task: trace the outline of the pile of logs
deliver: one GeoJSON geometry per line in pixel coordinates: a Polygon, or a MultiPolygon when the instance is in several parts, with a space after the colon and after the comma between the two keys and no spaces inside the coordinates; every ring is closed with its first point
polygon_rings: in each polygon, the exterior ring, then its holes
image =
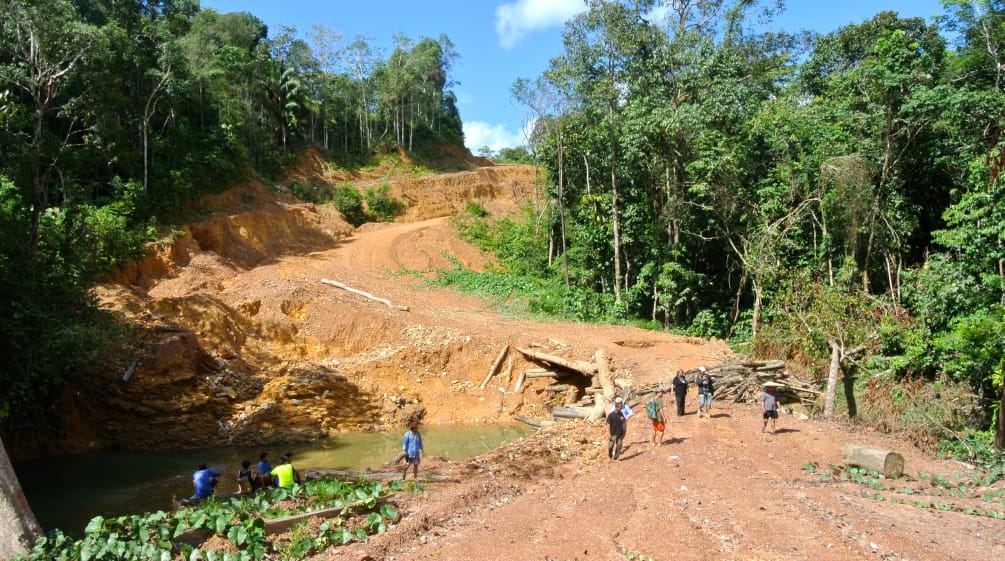
{"type": "MultiPolygon", "coordinates": [[[[554,419],[602,419],[613,402],[615,395],[621,395],[631,407],[635,408],[660,390],[672,392],[671,375],[668,371],[666,380],[648,386],[634,387],[624,380],[616,378],[611,371],[604,350],[598,350],[591,361],[575,360],[524,348],[515,348],[523,357],[539,366],[520,373],[513,390],[518,392],[527,379],[547,378],[552,382],[542,390],[563,395],[552,402],[561,404],[553,407],[551,412],[554,419]]],[[[806,406],[815,403],[822,392],[815,385],[795,378],[787,371],[783,360],[763,360],[759,361],[740,361],[705,366],[714,383],[714,399],[719,402],[757,402],[766,382],[774,382],[777,386],[776,393],[783,404],[799,402],[806,406]]],[[[508,347],[496,359],[481,387],[498,371],[508,347]]],[[[683,373],[693,386],[698,369],[690,369],[683,373]]],[[[518,417],[522,421],[540,427],[540,422],[518,417]]]]}
{"type": "MultiPolygon", "coordinates": [[[[725,363],[720,365],[707,367],[707,371],[711,375],[714,386],[714,398],[719,401],[744,402],[756,402],[762,391],[764,382],[772,382],[778,384],[776,393],[782,403],[792,403],[797,401],[807,405],[813,404],[822,392],[812,384],[795,378],[785,370],[785,362],[781,360],[768,360],[764,361],[745,361],[725,363]]],[[[689,371],[686,375],[693,381],[693,372],[689,371]]]]}

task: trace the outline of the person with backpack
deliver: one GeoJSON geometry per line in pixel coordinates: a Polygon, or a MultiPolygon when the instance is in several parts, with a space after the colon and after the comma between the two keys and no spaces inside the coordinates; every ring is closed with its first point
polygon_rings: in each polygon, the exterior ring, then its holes
{"type": "Polygon", "coordinates": [[[665,430],[665,414],[663,398],[665,391],[660,387],[655,397],[646,403],[646,413],[648,418],[652,421],[653,431],[652,441],[654,445],[661,446],[665,430]]]}
{"type": "Polygon", "coordinates": [[[685,400],[689,384],[687,379],[682,370],[678,369],[675,377],[673,378],[672,385],[674,392],[677,409],[677,416],[685,416],[685,400]]]}

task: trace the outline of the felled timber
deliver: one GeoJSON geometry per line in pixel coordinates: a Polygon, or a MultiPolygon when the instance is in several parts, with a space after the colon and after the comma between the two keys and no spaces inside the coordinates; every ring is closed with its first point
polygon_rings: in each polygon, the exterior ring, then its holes
{"type": "Polygon", "coordinates": [[[504,359],[508,355],[509,345],[506,344],[490,368],[485,378],[480,386],[480,389],[485,389],[491,379],[498,371],[504,359]]]}
{"type": "MultiPolygon", "coordinates": [[[[362,478],[370,480],[382,480],[400,478],[402,474],[401,471],[382,471],[362,470],[340,469],[313,469],[305,471],[305,478],[309,480],[316,479],[336,479],[342,481],[356,481],[362,478]]],[[[447,476],[432,474],[419,474],[419,480],[427,482],[459,482],[457,479],[447,476]]]]}
{"type": "Polygon", "coordinates": [[[903,456],[899,453],[871,446],[852,444],[847,444],[842,447],[842,456],[844,465],[858,467],[878,472],[889,478],[896,478],[903,474],[905,462],[903,456]]]}
{"type": "Polygon", "coordinates": [[[561,392],[566,391],[576,386],[568,384],[560,384],[556,385],[550,385],[543,388],[544,391],[561,392]]]}
{"type": "Polygon", "coordinates": [[[554,407],[552,410],[552,414],[555,418],[578,419],[585,419],[590,418],[591,413],[593,412],[593,408],[581,407],[554,407]]]}
{"type": "Polygon", "coordinates": [[[529,349],[517,348],[516,350],[528,358],[536,362],[541,362],[557,366],[577,372],[589,378],[598,372],[596,364],[584,361],[578,361],[570,360],[557,356],[533,351],[529,349]]]}
{"type": "Polygon", "coordinates": [[[531,426],[539,428],[553,424],[553,421],[544,421],[532,419],[524,416],[514,416],[513,418],[518,421],[522,422],[531,426]]]}
{"type": "Polygon", "coordinates": [[[343,283],[327,279],[321,279],[321,283],[339,288],[364,297],[370,300],[382,303],[389,307],[402,311],[407,311],[410,309],[405,306],[394,304],[389,300],[375,296],[369,293],[351,287],[343,283]]]}

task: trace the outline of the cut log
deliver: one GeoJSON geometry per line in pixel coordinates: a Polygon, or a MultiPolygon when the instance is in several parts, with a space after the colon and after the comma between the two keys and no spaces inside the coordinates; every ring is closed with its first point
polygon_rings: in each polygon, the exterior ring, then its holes
{"type": "Polygon", "coordinates": [[[519,391],[526,377],[526,372],[521,372],[521,373],[518,377],[516,382],[514,386],[513,392],[515,393],[519,391]]]}
{"type": "Polygon", "coordinates": [[[382,303],[389,307],[403,311],[408,311],[408,307],[395,304],[386,299],[377,297],[371,294],[351,287],[343,283],[326,279],[321,279],[321,283],[333,286],[364,297],[370,300],[382,303]]]}
{"type": "Polygon", "coordinates": [[[554,418],[563,418],[588,419],[593,410],[593,408],[574,407],[556,407],[551,410],[554,418]]]}
{"type": "Polygon", "coordinates": [[[496,374],[500,367],[509,350],[509,345],[506,344],[490,368],[480,387],[480,389],[484,390],[492,377],[496,374]]]}
{"type": "Polygon", "coordinates": [[[517,348],[516,350],[529,359],[540,362],[562,367],[579,373],[589,378],[596,374],[597,370],[595,364],[583,361],[577,361],[565,359],[554,355],[532,351],[528,349],[517,348]]]}
{"type": "Polygon", "coordinates": [[[594,358],[597,370],[597,375],[595,379],[602,389],[602,393],[594,394],[595,402],[591,414],[588,418],[592,420],[601,419],[606,416],[608,404],[612,403],[616,392],[614,382],[608,365],[605,350],[599,349],[594,353],[594,358]]]}
{"type": "MultiPolygon", "coordinates": [[[[309,480],[318,479],[335,479],[343,481],[358,481],[361,477],[371,480],[401,478],[401,471],[382,471],[339,469],[310,469],[305,471],[305,479],[309,480]]],[[[427,482],[460,482],[456,479],[448,476],[431,474],[419,474],[419,480],[427,482]]]]}
{"type": "Polygon", "coordinates": [[[540,421],[526,417],[522,416],[514,416],[513,418],[516,420],[535,427],[540,428],[540,427],[549,425],[552,423],[549,421],[540,421]]]}
{"type": "Polygon", "coordinates": [[[133,360],[132,362],[121,378],[121,382],[127,382],[132,376],[136,370],[138,364],[138,360],[133,360]]]}
{"type": "Polygon", "coordinates": [[[527,371],[524,376],[529,379],[538,378],[545,378],[550,377],[554,378],[559,376],[557,372],[549,371],[537,372],[527,371]]]}
{"type": "Polygon", "coordinates": [[[889,478],[896,478],[903,474],[905,461],[901,454],[876,447],[852,444],[848,444],[842,447],[842,455],[844,463],[848,466],[854,466],[878,472],[889,478]]]}
{"type": "Polygon", "coordinates": [[[543,391],[562,392],[566,391],[571,388],[576,387],[569,384],[559,384],[557,385],[550,385],[545,387],[543,391]]]}

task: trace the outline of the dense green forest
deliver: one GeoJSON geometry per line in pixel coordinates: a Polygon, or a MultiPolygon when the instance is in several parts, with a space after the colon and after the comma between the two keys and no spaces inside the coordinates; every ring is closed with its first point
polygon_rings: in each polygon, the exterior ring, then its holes
{"type": "MultiPolygon", "coordinates": [[[[528,154],[546,171],[545,192],[523,220],[493,220],[476,211],[458,221],[468,234],[499,253],[537,311],[581,319],[634,322],[695,335],[725,337],[752,354],[786,359],[824,387],[823,414],[841,413],[895,426],[916,426],[952,440],[971,459],[1005,443],[1003,376],[1005,366],[1005,229],[1000,173],[1005,162],[1005,1],[945,0],[945,14],[932,23],[887,12],[827,35],[758,31],[776,3],[727,0],[680,2],[590,0],[589,10],[566,24],[564,50],[543,76],[514,83],[512,94],[537,121],[529,146],[499,155],[516,161],[528,154]]],[[[43,422],[62,385],[88,376],[124,331],[95,307],[88,288],[116,263],[134,254],[195,197],[253,174],[268,178],[305,146],[316,146],[341,163],[360,162],[393,145],[419,152],[435,143],[464,144],[448,71],[457,56],[449,40],[397,36],[389,56],[363,38],[345,39],[329,28],[269,30],[255,15],[201,9],[196,0],[9,0],[0,4],[0,344],[0,418],[8,427],[43,422]]]]}
{"type": "Polygon", "coordinates": [[[543,289],[531,307],[591,319],[635,321],[697,335],[726,337],[757,355],[787,359],[825,387],[824,414],[845,413],[894,426],[924,427],[943,437],[955,436],[964,456],[990,450],[996,424],[998,448],[1005,444],[1001,412],[1005,345],[1005,226],[1000,175],[1005,158],[1002,128],[1005,122],[1005,1],[945,1],[945,14],[932,23],[887,12],[827,35],[764,33],[757,25],[775,4],[721,0],[706,2],[589,2],[590,10],[565,25],[563,51],[540,78],[518,80],[512,94],[538,121],[529,149],[549,175],[548,200],[525,225],[507,224],[486,232],[474,214],[461,221],[469,235],[504,253],[510,270],[539,278],[543,289]]]}
{"type": "Polygon", "coordinates": [[[334,30],[316,25],[304,38],[293,29],[269,30],[255,15],[200,9],[198,0],[5,0],[0,5],[0,241],[0,417],[9,429],[43,423],[66,381],[86,379],[101,363],[101,356],[127,333],[95,308],[89,288],[116,263],[133,255],[198,194],[226,188],[254,173],[269,179],[306,146],[317,146],[341,162],[359,162],[388,147],[402,146],[415,152],[440,142],[463,146],[463,135],[448,75],[456,55],[449,40],[396,36],[390,55],[363,38],[344,39],[334,30]]]}

